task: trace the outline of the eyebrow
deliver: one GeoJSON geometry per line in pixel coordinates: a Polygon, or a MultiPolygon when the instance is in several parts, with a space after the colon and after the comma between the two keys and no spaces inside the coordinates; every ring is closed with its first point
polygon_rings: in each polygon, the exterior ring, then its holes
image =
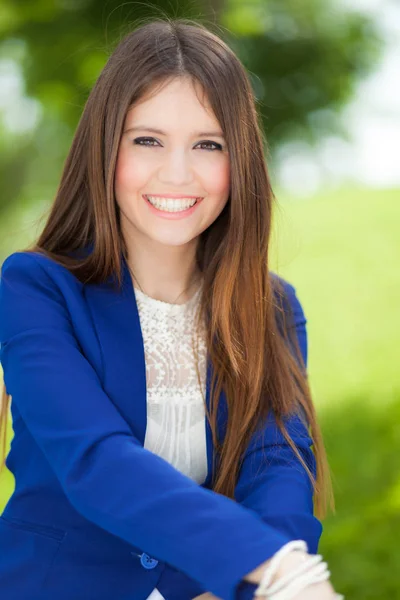
{"type": "MultiPolygon", "coordinates": [[[[148,131],[162,135],[167,135],[167,133],[159,129],[151,127],[144,125],[140,125],[132,127],[125,130],[124,133],[131,131],[135,131],[142,130],[148,131]]],[[[223,132],[219,131],[211,131],[207,132],[193,132],[193,135],[197,137],[208,136],[224,138],[223,132]]]]}

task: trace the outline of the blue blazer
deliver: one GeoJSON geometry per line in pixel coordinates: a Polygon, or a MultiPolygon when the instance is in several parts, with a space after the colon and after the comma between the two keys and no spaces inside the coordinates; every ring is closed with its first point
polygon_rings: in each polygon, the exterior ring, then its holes
{"type": "MultiPolygon", "coordinates": [[[[6,464],[15,477],[15,489],[0,518],[0,589],[3,600],[144,600],[156,586],[167,600],[188,600],[208,590],[223,600],[252,600],[256,585],[240,580],[292,539],[305,539],[311,553],[316,553],[323,525],[313,516],[312,488],[307,474],[278,429],[272,416],[266,421],[264,443],[255,435],[247,450],[235,490],[235,501],[211,490],[213,444],[209,423],[205,420],[207,446],[208,476],[201,486],[162,458],[143,447],[146,427],[146,386],[144,349],[135,295],[127,265],[123,259],[123,289],[119,293],[110,284],[84,284],[54,261],[37,253],[15,252],[3,262],[0,292],[0,327],[1,359],[7,392],[11,394],[14,436],[6,464]]],[[[299,417],[289,417],[286,426],[315,475],[315,462],[308,430],[299,417]]],[[[294,316],[291,326],[296,328],[305,364],[307,360],[306,319],[293,287],[282,279],[294,316]]],[[[222,394],[218,419],[219,432],[225,432],[226,400],[222,394]]],[[[209,360],[207,372],[207,406],[212,372],[209,360]]]]}

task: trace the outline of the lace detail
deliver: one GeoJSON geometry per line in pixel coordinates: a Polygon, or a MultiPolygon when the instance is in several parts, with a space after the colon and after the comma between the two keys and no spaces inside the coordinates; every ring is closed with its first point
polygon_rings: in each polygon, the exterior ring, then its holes
{"type": "Polygon", "coordinates": [[[185,304],[171,304],[149,297],[134,286],[144,344],[146,367],[147,409],[147,424],[144,447],[162,457],[180,471],[200,484],[205,481],[207,474],[207,465],[204,400],[206,391],[206,349],[204,328],[198,340],[199,368],[201,387],[198,382],[192,345],[192,334],[200,298],[202,283],[192,297],[185,304]]]}
{"type": "Polygon", "coordinates": [[[154,588],[150,595],[145,599],[148,600],[165,600],[164,596],[161,594],[157,588],[154,588]]]}

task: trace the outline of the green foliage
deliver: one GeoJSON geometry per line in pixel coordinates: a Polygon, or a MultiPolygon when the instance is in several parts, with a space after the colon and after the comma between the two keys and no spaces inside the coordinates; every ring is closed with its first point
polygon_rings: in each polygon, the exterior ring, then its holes
{"type": "Polygon", "coordinates": [[[26,93],[39,99],[49,111],[53,110],[72,127],[76,125],[84,102],[109,54],[120,38],[144,19],[165,15],[198,19],[227,39],[259,82],[259,97],[265,102],[269,140],[281,139],[280,126],[302,123],[308,127],[306,117],[311,111],[332,106],[337,107],[350,97],[355,78],[370,70],[379,48],[377,31],[372,21],[364,16],[335,7],[334,3],[323,0],[278,0],[241,2],[228,0],[219,12],[212,14],[206,1],[181,1],[175,5],[168,0],[150,3],[132,2],[123,5],[117,0],[54,3],[50,1],[32,2],[26,0],[18,3],[4,1],[9,11],[15,15],[3,29],[3,52],[13,55],[18,50],[26,81],[26,93]],[[23,51],[20,44],[15,45],[16,40],[23,40],[23,51]]]}
{"type": "Polygon", "coordinates": [[[392,600],[398,596],[398,576],[396,565],[400,564],[400,553],[397,541],[400,536],[400,480],[398,466],[400,446],[400,381],[398,377],[398,333],[400,329],[400,274],[397,263],[400,250],[398,227],[400,216],[400,190],[375,190],[340,189],[305,200],[281,199],[274,224],[272,252],[272,268],[295,286],[306,315],[309,345],[309,377],[333,476],[337,512],[324,520],[324,531],[319,549],[328,562],[335,588],[351,600],[392,600]]]}
{"type": "Polygon", "coordinates": [[[338,120],[338,110],[351,96],[356,81],[370,70],[379,55],[380,42],[373,23],[369,19],[354,12],[349,13],[329,2],[317,0],[256,0],[244,3],[237,0],[230,0],[221,16],[221,21],[233,35],[228,36],[229,43],[234,47],[252,76],[254,90],[259,101],[263,125],[272,151],[281,142],[297,137],[313,142],[325,133],[337,132],[340,128],[338,120]]]}
{"type": "Polygon", "coordinates": [[[224,2],[215,0],[159,0],[148,3],[137,1],[122,3],[118,0],[65,0],[57,2],[50,0],[1,0],[0,53],[3,58],[16,61],[22,68],[25,94],[39,101],[43,110],[32,135],[11,135],[12,144],[0,159],[0,174],[3,192],[0,198],[0,209],[12,207],[17,197],[32,197],[40,187],[40,196],[50,199],[54,194],[61,167],[88,95],[114,46],[123,36],[145,19],[162,16],[191,18],[203,23],[225,39],[237,53],[249,71],[257,100],[263,126],[272,153],[281,142],[297,137],[313,141],[325,133],[339,130],[339,108],[350,98],[356,82],[373,67],[378,56],[381,43],[374,23],[364,16],[335,6],[333,0],[228,0],[224,2]]]}
{"type": "Polygon", "coordinates": [[[381,403],[395,400],[400,390],[393,382],[399,381],[396,357],[400,327],[400,272],[397,265],[400,252],[398,225],[400,221],[400,190],[384,191],[348,189],[339,189],[328,193],[301,200],[280,199],[275,218],[273,237],[272,267],[293,282],[304,305],[305,315],[309,317],[309,369],[316,399],[321,407],[347,403],[349,397],[361,397],[369,398],[375,394],[381,403]]]}
{"type": "Polygon", "coordinates": [[[400,536],[400,479],[398,467],[398,458],[400,450],[400,389],[391,402],[374,390],[368,395],[347,397],[336,406],[330,406],[323,414],[322,425],[331,468],[335,478],[336,506],[336,515],[331,515],[324,523],[324,532],[319,550],[328,561],[335,587],[349,599],[358,600],[393,600],[398,594],[398,573],[396,569],[400,563],[400,549],[397,542],[400,536]]]}

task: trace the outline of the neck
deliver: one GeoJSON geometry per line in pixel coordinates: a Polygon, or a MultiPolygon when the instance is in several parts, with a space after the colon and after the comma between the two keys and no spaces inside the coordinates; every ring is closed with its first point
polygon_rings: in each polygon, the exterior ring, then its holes
{"type": "Polygon", "coordinates": [[[195,263],[196,243],[190,243],[183,246],[167,246],[150,241],[128,239],[126,244],[128,253],[127,262],[134,287],[138,288],[150,297],[169,303],[181,304],[189,300],[193,295],[199,284],[200,274],[195,263]]]}

